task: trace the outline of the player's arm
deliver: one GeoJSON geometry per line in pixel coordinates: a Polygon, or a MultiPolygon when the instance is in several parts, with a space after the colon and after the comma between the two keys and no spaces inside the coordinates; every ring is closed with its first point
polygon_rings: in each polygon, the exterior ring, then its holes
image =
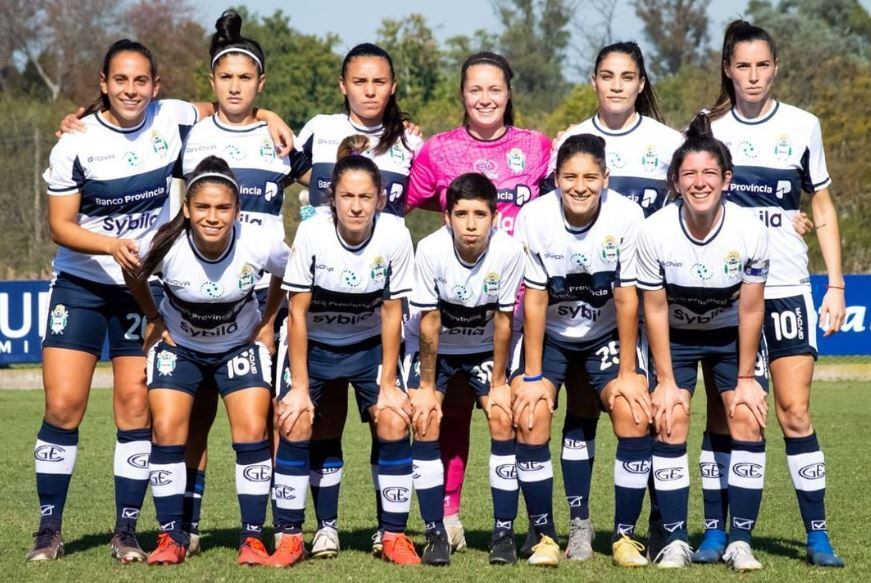
{"type": "Polygon", "coordinates": [[[402,299],[385,299],[382,305],[381,312],[382,362],[381,383],[382,391],[385,387],[396,390],[396,375],[399,358],[401,339],[402,315],[402,299]]]}
{"type": "Polygon", "coordinates": [[[146,324],[143,336],[143,349],[147,353],[152,346],[162,339],[170,345],[175,347],[175,342],[169,334],[162,316],[159,311],[147,280],[147,276],[135,277],[124,270],[123,274],[127,287],[146,319],[146,324]]]}
{"type": "Polygon", "coordinates": [[[264,308],[261,320],[254,333],[253,340],[262,344],[269,350],[270,354],[275,353],[275,343],[274,338],[275,322],[283,297],[282,288],[282,278],[276,275],[272,275],[267,293],[266,304],[264,308]]]}
{"type": "Polygon", "coordinates": [[[493,366],[491,382],[491,389],[502,386],[507,384],[506,372],[508,365],[510,346],[512,334],[512,322],[513,312],[499,310],[495,312],[493,319],[493,366]]]}
{"type": "Polygon", "coordinates": [[[811,206],[813,221],[816,226],[816,232],[828,276],[828,288],[823,300],[820,312],[821,321],[825,329],[825,337],[839,330],[844,320],[845,314],[845,285],[842,269],[842,258],[839,227],[837,213],[829,189],[825,188],[814,194],[811,200],[811,206]]]}
{"type": "Polygon", "coordinates": [[[311,292],[291,292],[289,296],[289,320],[290,324],[288,336],[290,359],[292,392],[299,390],[307,395],[309,391],[308,362],[308,343],[307,316],[311,302],[312,296],[311,292]]]}
{"type": "Polygon", "coordinates": [[[524,370],[526,378],[541,375],[544,333],[548,300],[548,291],[535,289],[527,287],[524,297],[524,321],[523,325],[524,359],[524,370]]]}
{"type": "Polygon", "coordinates": [[[639,306],[637,288],[634,286],[614,287],[614,298],[617,316],[617,327],[619,342],[619,375],[634,375],[636,371],[636,351],[638,336],[638,320],[639,306]]]}
{"type": "Polygon", "coordinates": [[[690,393],[677,386],[673,369],[670,350],[668,299],[665,289],[643,291],[645,323],[652,356],[654,360],[657,379],[657,384],[651,396],[655,427],[658,432],[671,436],[673,410],[678,406],[683,407],[685,414],[689,416],[689,403],[690,393]]]}
{"type": "Polygon", "coordinates": [[[423,312],[420,319],[419,343],[420,357],[420,390],[435,390],[435,375],[441,325],[441,315],[438,309],[423,312]]]}

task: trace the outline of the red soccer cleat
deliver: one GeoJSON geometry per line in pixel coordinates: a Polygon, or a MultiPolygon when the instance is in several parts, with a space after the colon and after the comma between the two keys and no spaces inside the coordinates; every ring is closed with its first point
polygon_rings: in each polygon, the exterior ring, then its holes
{"type": "Polygon", "coordinates": [[[274,567],[289,567],[303,560],[306,555],[302,533],[289,534],[285,532],[281,537],[280,541],[275,551],[269,560],[268,564],[274,567]]]}
{"type": "Polygon", "coordinates": [[[383,545],[382,558],[395,564],[404,565],[409,564],[420,564],[421,560],[416,551],[413,543],[409,537],[404,533],[385,532],[382,537],[383,545]]]}
{"type": "Polygon", "coordinates": [[[238,564],[251,566],[268,564],[270,556],[263,542],[259,538],[253,537],[246,537],[239,548],[238,559],[238,564]]]}
{"type": "Polygon", "coordinates": [[[156,549],[148,556],[147,563],[150,565],[171,565],[183,563],[187,552],[185,547],[179,544],[173,539],[169,533],[160,533],[158,536],[158,544],[156,549]]]}

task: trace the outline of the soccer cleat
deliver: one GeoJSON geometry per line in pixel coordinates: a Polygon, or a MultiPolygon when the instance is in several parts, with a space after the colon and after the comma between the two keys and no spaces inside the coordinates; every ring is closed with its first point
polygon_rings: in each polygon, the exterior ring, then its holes
{"type": "Polygon", "coordinates": [[[54,560],[61,558],[64,554],[64,545],[60,531],[49,527],[40,528],[33,536],[35,537],[34,543],[26,556],[26,562],[54,560]]]}
{"type": "Polygon", "coordinates": [[[421,560],[416,551],[412,542],[405,533],[384,532],[382,536],[383,549],[382,554],[382,558],[387,561],[400,565],[411,564],[420,564],[421,560]]]}
{"type": "Polygon", "coordinates": [[[283,533],[273,555],[269,558],[267,564],[274,567],[289,567],[305,559],[306,555],[302,533],[283,533]]]}
{"type": "Polygon", "coordinates": [[[140,562],[147,559],[147,555],[140,546],[133,530],[119,530],[113,536],[110,543],[110,551],[111,557],[117,559],[123,564],[127,564],[133,562],[140,562]]]}
{"type": "Polygon", "coordinates": [[[724,530],[718,529],[709,529],[704,532],[703,538],[698,547],[692,556],[692,562],[700,564],[709,564],[718,563],[722,558],[726,548],[727,535],[724,530]]]}
{"type": "Polygon", "coordinates": [[[171,565],[183,563],[186,555],[186,550],[184,546],[175,541],[169,533],[163,532],[158,535],[157,544],[157,548],[148,555],[147,562],[150,565],[171,565]]]}
{"type": "Polygon", "coordinates": [[[723,559],[729,567],[738,572],[753,571],[762,569],[762,565],[754,556],[749,544],[743,541],[734,541],[728,545],[723,556],[723,559]]]}
{"type": "Polygon", "coordinates": [[[381,557],[383,549],[382,536],[383,538],[383,532],[380,528],[371,536],[372,545],[371,550],[371,554],[376,557],[381,557]]]}
{"type": "Polygon", "coordinates": [[[648,540],[646,557],[649,561],[653,561],[667,544],[669,536],[668,532],[664,528],[661,518],[657,518],[649,517],[648,522],[648,540]]]}
{"type": "Polygon", "coordinates": [[[201,542],[201,536],[199,533],[191,532],[189,534],[189,544],[186,557],[189,558],[198,555],[202,553],[201,542]]]}
{"type": "Polygon", "coordinates": [[[815,566],[840,568],[845,566],[843,559],[836,554],[831,545],[827,531],[813,531],[808,533],[807,542],[807,562],[815,566]]]}
{"type": "Polygon", "coordinates": [[[323,527],[317,530],[312,541],[312,547],[311,554],[312,558],[321,559],[331,559],[337,556],[340,548],[338,531],[334,528],[330,527],[323,527]]]}
{"type": "Polygon", "coordinates": [[[655,561],[657,567],[663,569],[673,569],[684,568],[688,566],[692,563],[692,549],[686,541],[675,539],[666,545],[656,556],[655,561]]]}
{"type": "Polygon", "coordinates": [[[458,514],[444,517],[444,524],[449,542],[451,546],[451,550],[455,552],[463,550],[467,545],[465,537],[464,528],[458,514]]]}
{"type": "Polygon", "coordinates": [[[595,532],[590,519],[573,518],[571,522],[570,531],[565,553],[566,559],[576,561],[584,561],[593,558],[592,542],[595,536],[595,532]]]}
{"type": "Polygon", "coordinates": [[[528,558],[532,555],[534,546],[538,543],[539,539],[532,526],[530,525],[523,543],[519,551],[519,555],[524,558],[528,558]]]}
{"type": "Polygon", "coordinates": [[[239,565],[245,565],[252,566],[268,564],[270,556],[262,540],[255,537],[250,536],[245,538],[239,547],[237,561],[239,565]]]}
{"type": "Polygon", "coordinates": [[[492,565],[505,564],[513,564],[517,562],[518,557],[513,532],[507,531],[502,531],[494,535],[491,541],[489,557],[489,563],[492,565]]]}
{"type": "Polygon", "coordinates": [[[450,564],[451,550],[446,532],[442,530],[437,530],[426,533],[426,541],[422,555],[422,563],[427,565],[444,566],[450,564]]]}
{"type": "Polygon", "coordinates": [[[612,543],[612,563],[617,566],[629,568],[642,567],[648,565],[649,561],[642,553],[644,546],[639,542],[633,539],[624,533],[621,537],[612,543]]]}
{"type": "Polygon", "coordinates": [[[542,535],[538,543],[532,547],[532,554],[527,561],[529,565],[555,567],[559,565],[560,551],[558,543],[550,537],[546,535],[542,535]]]}

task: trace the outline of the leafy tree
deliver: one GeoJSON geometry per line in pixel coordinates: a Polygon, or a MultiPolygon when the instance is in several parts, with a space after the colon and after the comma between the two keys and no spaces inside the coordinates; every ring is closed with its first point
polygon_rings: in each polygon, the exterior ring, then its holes
{"type": "Polygon", "coordinates": [[[653,72],[658,75],[676,74],[684,64],[702,64],[705,54],[708,25],[707,8],[710,0],[632,0],[636,13],[644,24],[644,33],[656,49],[650,60],[653,72]]]}
{"type": "Polygon", "coordinates": [[[420,109],[427,103],[435,98],[438,85],[441,80],[441,52],[432,30],[427,24],[425,18],[419,14],[412,14],[402,20],[384,19],[378,30],[378,44],[388,52],[393,60],[398,83],[397,97],[402,108],[420,109]]]}

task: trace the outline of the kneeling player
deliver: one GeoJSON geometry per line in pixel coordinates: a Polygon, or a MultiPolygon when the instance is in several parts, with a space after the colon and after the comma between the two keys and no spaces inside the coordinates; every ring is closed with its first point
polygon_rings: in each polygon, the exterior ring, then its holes
{"type": "Polygon", "coordinates": [[[423,563],[446,564],[450,561],[450,548],[443,524],[443,471],[439,448],[441,407],[449,382],[457,376],[466,381],[487,414],[491,435],[490,482],[494,508],[494,525],[490,556],[490,563],[515,563],[517,556],[513,536],[513,523],[516,517],[518,498],[515,464],[515,444],[510,411],[510,389],[507,383],[507,369],[514,304],[522,276],[524,257],[522,245],[503,231],[495,231],[497,192],[492,182],[482,174],[472,173],[459,176],[450,184],[446,194],[445,226],[419,242],[416,258],[416,285],[411,305],[418,310],[410,325],[419,329],[419,349],[410,360],[408,385],[413,406],[415,485],[427,531],[423,563]]]}
{"type": "Polygon", "coordinates": [[[632,535],[640,512],[650,465],[651,439],[648,432],[651,411],[647,384],[636,370],[636,350],[638,331],[638,300],[635,287],[636,237],[644,216],[640,207],[620,194],[607,189],[608,173],[605,167],[605,141],[588,133],[567,138],[557,154],[556,177],[558,189],[528,204],[519,215],[515,235],[526,247],[523,351],[512,379],[514,424],[517,429],[517,475],[538,540],[529,563],[556,567],[560,556],[552,510],[552,468],[548,444],[555,398],[571,363],[584,368],[602,407],[609,411],[618,441],[615,476],[614,562],[623,566],[640,566],[647,563],[632,535]]]}

